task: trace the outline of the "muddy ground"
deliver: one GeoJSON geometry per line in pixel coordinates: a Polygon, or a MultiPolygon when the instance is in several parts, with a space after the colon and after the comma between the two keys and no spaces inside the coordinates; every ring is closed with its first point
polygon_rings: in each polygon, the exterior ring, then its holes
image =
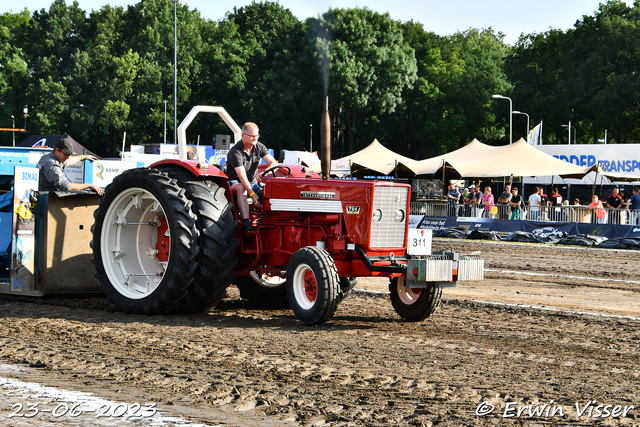
{"type": "MultiPolygon", "coordinates": [[[[485,260],[486,280],[444,290],[443,304],[431,318],[414,324],[401,321],[392,308],[387,294],[357,291],[340,305],[334,319],[321,327],[309,327],[297,321],[290,310],[265,310],[240,300],[234,287],[228,297],[219,307],[205,314],[184,316],[140,316],[118,313],[105,298],[32,300],[0,295],[0,363],[32,368],[1,375],[82,391],[125,402],[156,402],[161,410],[206,425],[316,425],[392,426],[577,425],[640,425],[640,252],[435,239],[434,247],[468,253],[480,250],[485,260]]],[[[380,279],[360,280],[359,290],[386,291],[386,283],[380,279]]],[[[5,398],[0,406],[0,418],[5,417],[13,400],[5,398]]]]}

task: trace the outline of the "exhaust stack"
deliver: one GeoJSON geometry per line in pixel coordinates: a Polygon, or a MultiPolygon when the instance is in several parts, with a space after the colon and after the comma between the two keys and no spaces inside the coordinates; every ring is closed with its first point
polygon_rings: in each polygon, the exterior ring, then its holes
{"type": "Polygon", "coordinates": [[[330,120],[328,108],[328,96],[325,96],[324,101],[324,108],[321,119],[320,134],[321,150],[320,148],[321,168],[321,173],[324,180],[328,179],[330,174],[331,164],[330,128],[330,120]]]}

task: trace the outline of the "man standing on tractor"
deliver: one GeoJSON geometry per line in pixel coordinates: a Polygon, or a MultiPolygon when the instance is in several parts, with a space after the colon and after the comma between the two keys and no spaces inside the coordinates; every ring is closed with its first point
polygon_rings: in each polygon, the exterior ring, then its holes
{"type": "Polygon", "coordinates": [[[65,168],[80,161],[86,160],[95,161],[95,157],[91,155],[76,155],[70,140],[66,138],[62,138],[55,144],[53,152],[43,155],[37,165],[39,169],[39,191],[78,191],[90,189],[101,195],[105,192],[101,188],[92,184],[87,184],[71,183],[65,173],[65,168]]]}
{"type": "Polygon", "coordinates": [[[249,205],[245,194],[252,198],[253,204],[259,207],[263,199],[262,190],[257,181],[259,160],[264,158],[268,169],[278,164],[275,158],[269,154],[267,147],[259,141],[259,128],[255,123],[247,122],[242,127],[242,139],[230,149],[227,155],[227,174],[232,192],[237,201],[237,206],[243,221],[243,233],[255,230],[249,219],[249,205]]]}

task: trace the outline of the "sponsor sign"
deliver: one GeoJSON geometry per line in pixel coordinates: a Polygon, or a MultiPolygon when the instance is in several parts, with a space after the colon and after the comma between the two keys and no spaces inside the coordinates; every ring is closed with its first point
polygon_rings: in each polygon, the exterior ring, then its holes
{"type": "Polygon", "coordinates": [[[129,169],[138,167],[136,161],[105,160],[101,160],[90,163],[93,167],[92,176],[92,183],[100,187],[104,188],[110,184],[116,176],[129,169]]]}
{"type": "Polygon", "coordinates": [[[621,172],[640,173],[640,148],[639,144],[595,144],[579,145],[546,145],[536,146],[536,148],[561,160],[581,166],[593,166],[598,162],[605,172],[621,172]]]}
{"type": "Polygon", "coordinates": [[[31,200],[38,188],[39,168],[15,167],[14,176],[13,223],[12,254],[10,279],[12,291],[20,291],[35,290],[35,216],[31,209],[31,200]]]}

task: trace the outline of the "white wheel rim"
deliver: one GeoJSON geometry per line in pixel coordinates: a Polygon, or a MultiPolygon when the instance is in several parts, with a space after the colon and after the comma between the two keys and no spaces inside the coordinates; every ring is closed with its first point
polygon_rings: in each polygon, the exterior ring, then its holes
{"type": "Polygon", "coordinates": [[[317,297],[317,281],[311,268],[306,264],[300,264],[294,272],[292,286],[295,299],[301,308],[305,310],[311,309],[315,304],[317,297]],[[311,277],[313,280],[313,284],[309,283],[311,277]]]}
{"type": "Polygon", "coordinates": [[[268,288],[276,288],[282,286],[286,281],[286,279],[279,276],[272,276],[264,274],[260,275],[255,271],[251,271],[250,274],[253,280],[260,284],[262,286],[268,288]]]}
{"type": "MultiPolygon", "coordinates": [[[[165,220],[165,213],[157,199],[149,192],[143,188],[132,187],[117,195],[106,211],[101,232],[101,243],[100,248],[103,266],[108,279],[115,289],[124,296],[131,299],[142,299],[151,294],[160,284],[168,263],[159,260],[156,246],[158,242],[158,233],[161,221],[165,220]]],[[[170,237],[168,228],[165,236],[170,237]]]]}
{"type": "Polygon", "coordinates": [[[418,299],[422,290],[421,288],[414,289],[405,287],[405,275],[397,278],[397,292],[400,299],[403,304],[407,305],[411,305],[415,303],[418,299]]]}

